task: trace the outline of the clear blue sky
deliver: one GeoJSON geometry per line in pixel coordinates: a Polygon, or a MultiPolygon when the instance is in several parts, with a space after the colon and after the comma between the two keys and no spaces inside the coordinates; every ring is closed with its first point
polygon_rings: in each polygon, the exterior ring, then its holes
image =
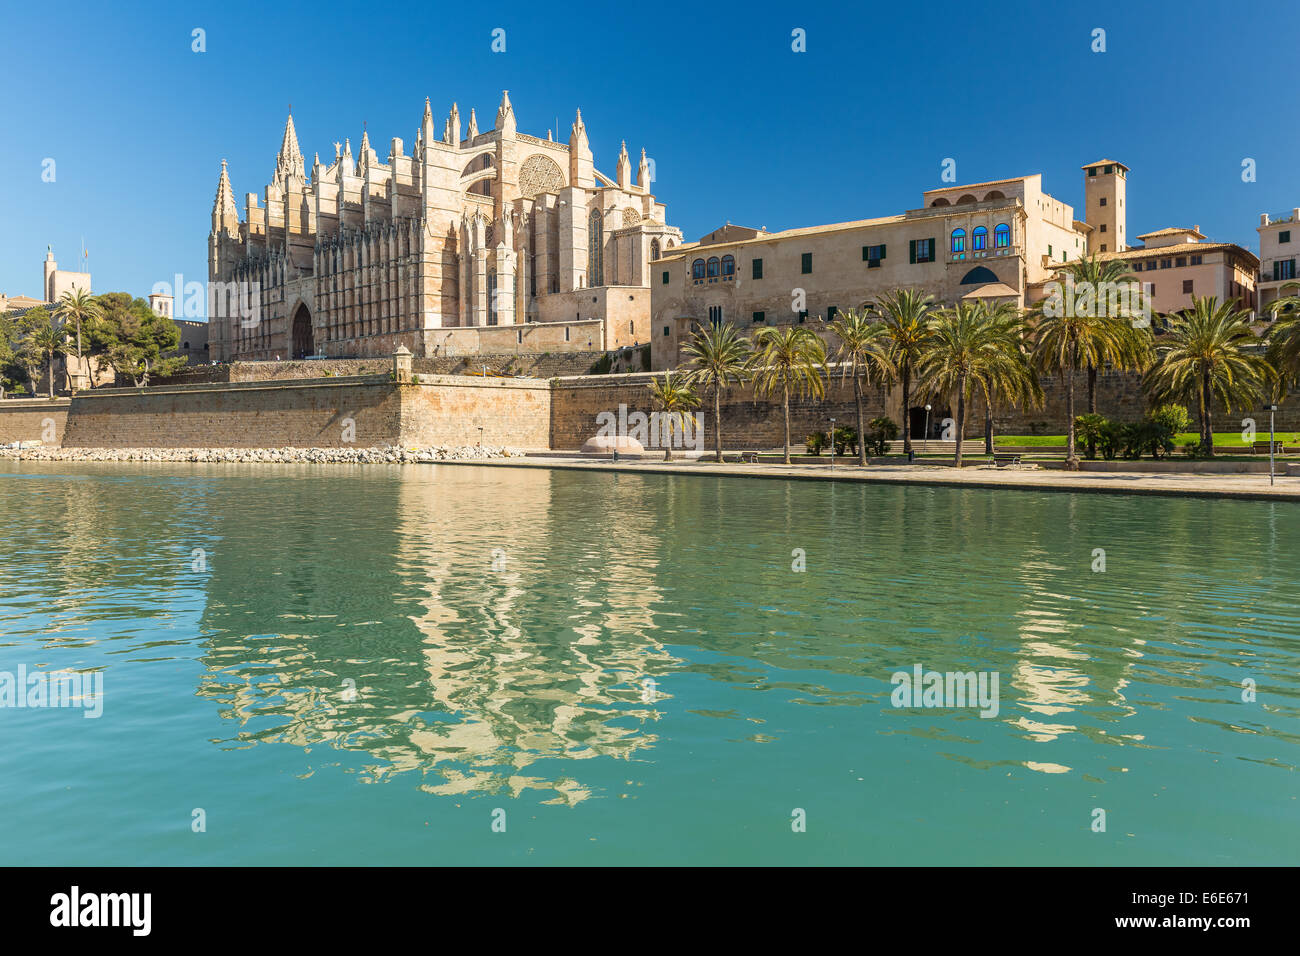
{"type": "Polygon", "coordinates": [[[521,131],[543,136],[558,117],[565,140],[575,107],[583,109],[598,168],[612,176],[620,139],[656,160],[656,193],[689,240],[727,221],[775,229],[891,214],[920,205],[921,191],[938,186],[942,160],[954,157],[960,183],[1042,172],[1046,191],[1080,209],[1083,164],[1105,156],[1130,165],[1128,233],[1197,223],[1208,236],[1257,249],[1257,216],[1300,206],[1300,105],[1295,98],[1300,8],[1212,2],[1025,4],[869,3],[846,10],[813,4],[521,4],[208,3],[182,13],[171,3],[6,5],[0,47],[7,65],[0,86],[6,145],[0,152],[0,293],[38,295],[45,245],[52,244],[61,266],[75,269],[83,236],[96,290],[146,294],[156,280],[206,280],[206,239],[220,160],[227,158],[238,201],[270,180],[289,102],[308,163],[317,150],[327,162],[335,139],[359,141],[363,120],[382,159],[392,135],[412,144],[428,94],[439,128],[453,99],[490,128],[502,88],[509,88],[521,131]],[[791,30],[806,29],[807,53],[791,52],[791,30]],[[491,31],[506,29],[506,53],[491,52],[491,31]],[[206,29],[206,53],[191,52],[193,28],[206,29]],[[1093,28],[1106,29],[1106,53],[1091,52],[1093,28]],[[1257,182],[1241,181],[1244,157],[1257,162],[1257,182]],[[55,159],[56,182],[40,179],[45,158],[55,159]]]}

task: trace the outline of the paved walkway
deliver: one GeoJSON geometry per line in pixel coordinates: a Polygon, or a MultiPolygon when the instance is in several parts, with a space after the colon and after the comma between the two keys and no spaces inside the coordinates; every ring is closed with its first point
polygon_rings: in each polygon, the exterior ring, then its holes
{"type": "Polygon", "coordinates": [[[1042,490],[1300,501],[1300,477],[1277,477],[1271,487],[1268,475],[1179,474],[1078,472],[1025,468],[998,468],[984,465],[955,468],[929,465],[836,465],[833,471],[826,465],[740,464],[683,461],[627,460],[590,459],[574,456],[555,455],[521,458],[439,462],[443,464],[497,467],[554,468],[590,471],[724,476],[728,477],[789,479],[1042,490]]]}

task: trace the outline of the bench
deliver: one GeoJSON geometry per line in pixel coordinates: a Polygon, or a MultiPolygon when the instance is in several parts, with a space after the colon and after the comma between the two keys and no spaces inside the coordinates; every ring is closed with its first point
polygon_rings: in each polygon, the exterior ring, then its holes
{"type": "Polygon", "coordinates": [[[1021,455],[1010,453],[995,453],[993,456],[995,467],[1000,468],[1013,465],[1019,465],[1021,462],[1021,455]]]}
{"type": "Polygon", "coordinates": [[[1283,451],[1283,441],[1255,441],[1252,446],[1252,452],[1256,454],[1269,454],[1270,448],[1274,454],[1281,454],[1283,451]]]}

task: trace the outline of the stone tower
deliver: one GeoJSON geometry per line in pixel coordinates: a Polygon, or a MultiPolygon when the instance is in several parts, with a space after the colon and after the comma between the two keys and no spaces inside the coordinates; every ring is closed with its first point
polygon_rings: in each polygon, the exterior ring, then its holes
{"type": "Polygon", "coordinates": [[[1085,175],[1085,220],[1093,230],[1089,240],[1089,252],[1122,252],[1128,248],[1126,229],[1126,179],[1128,167],[1114,160],[1105,159],[1083,166],[1085,175]]]}

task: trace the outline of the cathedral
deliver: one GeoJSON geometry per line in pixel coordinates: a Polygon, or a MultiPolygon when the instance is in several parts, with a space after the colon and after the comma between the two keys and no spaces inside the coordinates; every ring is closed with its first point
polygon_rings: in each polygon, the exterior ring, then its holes
{"type": "Polygon", "coordinates": [[[396,137],[382,163],[365,131],[355,156],[349,140],[334,144],[333,160],[324,165],[316,154],[309,176],[290,114],[272,177],[263,194],[247,193],[242,222],[224,160],[218,184],[209,239],[210,354],[213,361],[386,356],[405,345],[416,357],[514,351],[609,349],[650,341],[650,263],[681,243],[681,232],[666,223],[665,206],[651,194],[651,165],[642,149],[636,175],[624,143],[612,179],[597,170],[580,110],[565,144],[520,133],[508,93],[503,93],[493,129],[480,131],[472,109],[465,130],[456,104],[438,133],[428,101],[410,154],[396,137]]]}

